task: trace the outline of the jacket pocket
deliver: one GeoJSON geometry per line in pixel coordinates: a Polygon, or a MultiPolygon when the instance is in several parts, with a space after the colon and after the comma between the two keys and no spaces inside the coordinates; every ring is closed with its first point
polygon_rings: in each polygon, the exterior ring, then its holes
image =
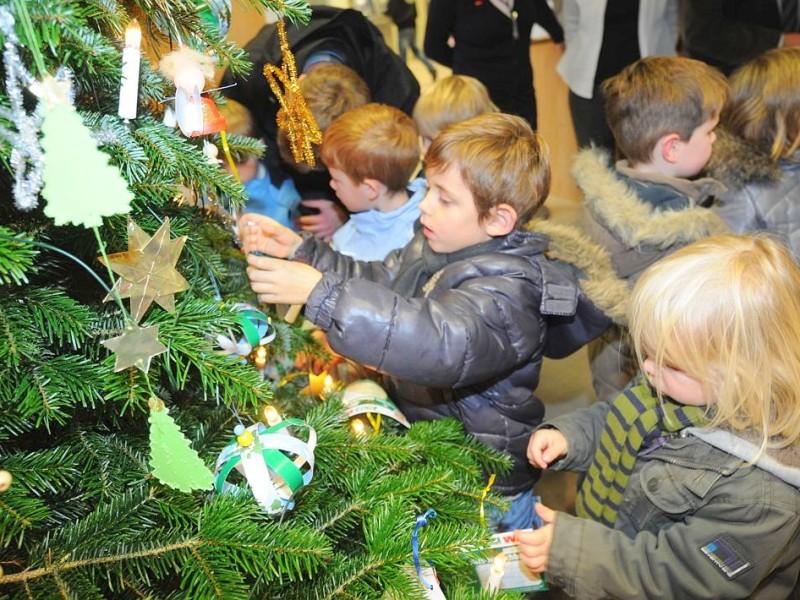
{"type": "Polygon", "coordinates": [[[693,512],[704,505],[709,501],[709,493],[724,474],[719,472],[698,468],[692,468],[659,461],[654,461],[645,465],[641,471],[640,480],[642,491],[651,503],[660,510],[669,515],[676,515],[693,512]]]}

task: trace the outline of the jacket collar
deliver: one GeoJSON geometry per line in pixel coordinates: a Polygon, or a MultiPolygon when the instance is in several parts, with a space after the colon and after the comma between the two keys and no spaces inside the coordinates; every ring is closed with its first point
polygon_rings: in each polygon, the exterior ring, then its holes
{"type": "Polygon", "coordinates": [[[580,151],[575,160],[572,172],[584,195],[585,207],[627,247],[647,245],[663,249],[679,244],[686,244],[715,234],[727,232],[729,227],[711,210],[694,205],[682,210],[657,210],[651,205],[642,201],[630,185],[618,176],[610,164],[608,154],[595,148],[580,151]]]}
{"type": "Polygon", "coordinates": [[[759,444],[754,441],[756,436],[754,432],[739,434],[720,428],[693,428],[684,429],[685,434],[698,438],[711,445],[776,476],[793,487],[800,488],[800,445],[795,444],[786,448],[776,449],[771,449],[759,456],[759,444]]]}
{"type": "Polygon", "coordinates": [[[650,184],[670,188],[675,192],[687,198],[692,205],[706,206],[709,197],[719,197],[728,190],[725,185],[710,177],[703,177],[695,180],[673,177],[657,173],[643,173],[633,169],[627,160],[621,160],[616,163],[616,169],[618,173],[631,180],[639,182],[645,185],[650,184]]]}

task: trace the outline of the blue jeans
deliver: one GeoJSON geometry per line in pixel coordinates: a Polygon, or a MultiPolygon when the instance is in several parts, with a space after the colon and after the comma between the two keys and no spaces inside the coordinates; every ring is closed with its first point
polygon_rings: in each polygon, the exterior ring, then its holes
{"type": "Polygon", "coordinates": [[[487,506],[486,512],[487,522],[490,528],[496,532],[501,532],[512,531],[516,529],[528,529],[533,527],[533,513],[534,509],[533,496],[533,491],[532,489],[511,497],[504,498],[511,501],[508,511],[504,512],[493,506],[487,506]]]}

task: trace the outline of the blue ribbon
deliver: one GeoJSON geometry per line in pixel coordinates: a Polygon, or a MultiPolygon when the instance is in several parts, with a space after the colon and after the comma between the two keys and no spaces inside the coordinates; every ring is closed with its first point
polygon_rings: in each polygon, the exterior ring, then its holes
{"type": "Polygon", "coordinates": [[[540,516],[536,513],[535,509],[535,505],[542,502],[541,496],[534,495],[532,496],[533,508],[533,529],[537,529],[544,526],[544,522],[540,516]]]}
{"type": "MultiPolygon", "coordinates": [[[[419,529],[423,526],[428,524],[428,520],[438,517],[435,509],[428,509],[425,513],[417,517],[412,536],[412,551],[415,567],[419,578],[422,584],[428,589],[433,589],[434,586],[426,581],[422,573],[422,569],[419,556],[419,529]]],[[[430,566],[433,567],[433,563],[427,561],[430,566]]]]}

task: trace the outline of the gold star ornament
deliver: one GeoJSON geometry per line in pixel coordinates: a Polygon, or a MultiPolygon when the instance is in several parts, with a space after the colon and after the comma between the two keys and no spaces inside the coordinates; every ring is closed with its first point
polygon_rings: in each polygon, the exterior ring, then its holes
{"type": "MultiPolygon", "coordinates": [[[[175,311],[174,300],[175,293],[188,289],[189,285],[185,278],[175,269],[187,237],[183,236],[176,239],[170,239],[169,219],[167,219],[151,238],[133,221],[128,222],[129,251],[108,255],[108,267],[123,278],[116,281],[111,292],[104,300],[109,301],[116,296],[120,298],[130,298],[132,319],[137,324],[154,301],[171,313],[175,311]]],[[[99,261],[106,265],[105,259],[100,256],[99,261]]]]}
{"type": "Polygon", "coordinates": [[[167,347],[158,341],[158,326],[140,327],[135,324],[130,324],[122,335],[100,343],[116,354],[115,373],[130,367],[135,367],[147,374],[152,358],[166,351],[167,347]]]}

